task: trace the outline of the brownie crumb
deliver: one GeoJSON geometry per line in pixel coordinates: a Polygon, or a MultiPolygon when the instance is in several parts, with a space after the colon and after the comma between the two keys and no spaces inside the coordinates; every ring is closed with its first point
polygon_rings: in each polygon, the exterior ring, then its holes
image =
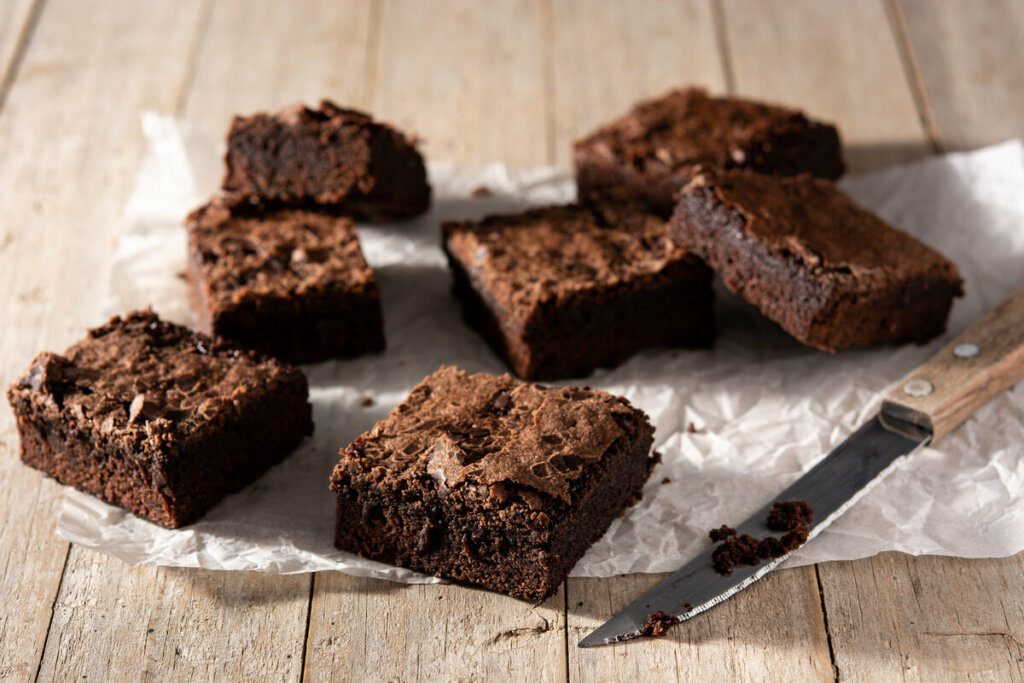
{"type": "Polygon", "coordinates": [[[666,615],[663,610],[658,610],[656,613],[648,615],[645,625],[641,629],[641,635],[653,637],[664,637],[668,628],[676,624],[680,623],[680,619],[673,615],[666,615]]]}
{"type": "Polygon", "coordinates": [[[484,185],[480,185],[471,191],[470,195],[473,197],[487,197],[492,196],[493,193],[490,188],[484,185]]]}
{"type": "Polygon", "coordinates": [[[667,477],[667,476],[663,478],[661,483],[663,484],[667,484],[671,483],[671,481],[670,477],[667,477]]]}
{"type": "Polygon", "coordinates": [[[690,433],[703,433],[703,430],[696,427],[696,425],[691,421],[688,425],[687,430],[690,433]]]}
{"type": "Polygon", "coordinates": [[[687,602],[688,603],[684,603],[684,608],[687,612],[692,611],[693,607],[691,603],[687,602]]]}
{"type": "Polygon", "coordinates": [[[374,405],[374,399],[369,396],[364,396],[359,402],[360,407],[369,407],[374,405]]]}
{"type": "Polygon", "coordinates": [[[814,516],[810,507],[805,501],[799,500],[781,501],[774,504],[768,516],[767,525],[770,529],[777,531],[793,531],[802,526],[807,527],[813,522],[814,516]]]}
{"type": "Polygon", "coordinates": [[[737,536],[735,530],[725,525],[708,533],[712,541],[721,543],[713,553],[712,558],[715,570],[724,575],[730,575],[734,567],[739,564],[755,566],[762,560],[780,557],[796,549],[809,539],[809,526],[813,521],[813,512],[808,504],[801,500],[776,502],[770,511],[767,522],[768,527],[773,530],[786,532],[781,538],[769,537],[762,539],[756,539],[747,534],[737,536]]]}

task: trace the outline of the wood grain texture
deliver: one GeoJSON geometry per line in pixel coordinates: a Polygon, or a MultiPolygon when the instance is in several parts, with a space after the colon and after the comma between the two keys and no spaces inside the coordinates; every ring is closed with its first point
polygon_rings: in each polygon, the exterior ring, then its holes
{"type": "Polygon", "coordinates": [[[625,644],[582,649],[573,645],[662,579],[666,575],[633,575],[611,579],[573,579],[568,582],[569,668],[570,680],[750,680],[829,681],[834,680],[826,633],[822,623],[817,583],[813,566],[775,572],[718,606],[668,630],[664,639],[636,639],[625,644]]]}
{"type": "Polygon", "coordinates": [[[124,681],[135,680],[300,680],[309,590],[309,576],[272,576],[247,572],[217,572],[148,567],[111,566],[111,562],[92,562],[72,556],[54,611],[51,635],[38,675],[41,680],[79,679],[124,681]]]}
{"type": "Polygon", "coordinates": [[[1024,676],[1024,594],[1020,589],[1024,565],[1022,557],[965,561],[957,558],[935,557],[916,558],[897,553],[886,553],[866,561],[822,564],[822,586],[827,600],[831,632],[840,679],[871,681],[892,680],[923,681],[960,680],[1021,680],[1024,676]]]}
{"type": "Polygon", "coordinates": [[[919,72],[927,105],[927,114],[933,119],[942,149],[971,149],[1024,135],[1024,4],[1017,0],[991,0],[982,4],[965,0],[893,0],[909,38],[915,69],[919,72]]]}
{"type": "MultiPolygon", "coordinates": [[[[142,142],[137,121],[138,108],[168,106],[194,35],[198,4],[159,1],[146,6],[123,7],[121,3],[53,0],[42,14],[0,114],[0,146],[5,156],[0,168],[0,384],[4,389],[41,349],[61,350],[96,322],[105,292],[110,253],[116,238],[119,216],[141,154],[142,142]]],[[[0,678],[32,679],[39,665],[69,546],[54,533],[54,522],[62,488],[19,463],[17,438],[9,408],[0,409],[0,590],[0,678]]]]}
{"type": "Polygon", "coordinates": [[[928,428],[934,444],[983,406],[1018,382],[1024,375],[1024,288],[1021,288],[945,346],[934,356],[902,380],[885,399],[882,411],[928,428]],[[920,396],[907,392],[911,382],[926,382],[932,389],[930,393],[920,396]],[[974,346],[976,356],[959,356],[953,351],[963,345],[974,346]]]}
{"type": "Polygon", "coordinates": [[[440,585],[409,586],[333,573],[317,574],[306,654],[306,679],[431,681],[436,680],[480,680],[553,681],[565,678],[565,630],[564,588],[539,606],[477,589],[440,585]]]}
{"type": "Polygon", "coordinates": [[[741,0],[723,0],[725,27],[738,94],[798,105],[812,116],[838,123],[850,172],[859,172],[910,160],[929,154],[930,150],[902,64],[882,0],[836,3],[814,0],[770,0],[750,4],[741,0]]]}
{"type": "Polygon", "coordinates": [[[544,65],[545,14],[540,0],[502,0],[484,3],[473,0],[453,0],[442,7],[419,0],[389,0],[383,3],[372,109],[377,115],[422,138],[422,151],[431,161],[486,162],[501,160],[513,166],[544,164],[547,160],[544,65]]]}
{"type": "Polygon", "coordinates": [[[314,0],[284,3],[272,0],[228,0],[214,3],[195,66],[195,76],[185,97],[184,118],[214,133],[227,132],[232,115],[277,110],[299,101],[315,107],[322,98],[332,99],[342,106],[367,107],[367,76],[373,61],[371,30],[375,12],[373,3],[365,1],[339,3],[314,0]]]}
{"type": "Polygon", "coordinates": [[[718,93],[726,90],[726,78],[717,44],[711,3],[695,0],[681,2],[661,0],[639,3],[608,1],[553,0],[552,54],[553,136],[553,161],[564,166],[571,166],[573,141],[600,125],[627,112],[637,100],[658,96],[672,88],[687,85],[700,85],[718,93]]]}

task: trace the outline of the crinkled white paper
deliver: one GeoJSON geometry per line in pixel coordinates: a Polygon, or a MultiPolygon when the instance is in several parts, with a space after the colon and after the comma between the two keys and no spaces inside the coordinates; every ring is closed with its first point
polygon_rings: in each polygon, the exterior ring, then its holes
{"type": "MultiPolygon", "coordinates": [[[[719,336],[712,351],[650,350],[615,369],[596,372],[586,383],[626,396],[652,418],[663,461],[648,481],[642,501],[620,518],[574,569],[573,576],[595,576],[673,570],[708,545],[707,529],[740,522],[797,478],[876,410],[881,397],[897,380],[1024,283],[1024,146],[1017,140],[968,154],[955,154],[842,181],[853,197],[957,261],[965,278],[967,295],[955,304],[947,336],[926,346],[824,353],[802,346],[723,289],[718,295],[719,336]]],[[[388,348],[384,354],[307,366],[317,432],[295,454],[246,489],[227,498],[199,522],[181,530],[165,530],[70,489],[59,517],[58,532],[69,540],[134,563],[290,573],[330,569],[403,581],[432,581],[430,577],[360,559],[332,548],[333,500],[327,483],[339,449],[388,413],[420,379],[445,363],[476,371],[504,372],[503,364],[461,319],[438,240],[439,222],[573,199],[572,179],[555,169],[511,170],[496,164],[484,166],[431,165],[435,202],[428,215],[407,223],[359,226],[363,248],[381,283],[388,348]],[[471,196],[482,186],[490,196],[471,196]]],[[[988,406],[938,445],[915,453],[843,517],[791,558],[790,565],[869,556],[885,550],[971,557],[1005,556],[1024,550],[1024,393],[1020,385],[988,406]]],[[[220,150],[215,140],[166,117],[147,115],[142,122],[151,147],[127,211],[127,228],[115,261],[110,314],[151,304],[162,316],[185,323],[193,322],[180,272],[185,269],[184,213],[214,192],[220,172],[220,150]]]]}

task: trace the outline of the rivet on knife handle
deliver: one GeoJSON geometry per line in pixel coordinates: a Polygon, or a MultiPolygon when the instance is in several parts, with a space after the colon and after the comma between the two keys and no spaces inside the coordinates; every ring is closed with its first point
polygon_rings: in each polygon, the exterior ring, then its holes
{"type": "Polygon", "coordinates": [[[923,427],[932,433],[932,444],[954,429],[981,407],[1024,377],[1024,286],[1009,298],[957,337],[928,361],[903,379],[884,401],[881,411],[882,418],[891,417],[923,427]]]}

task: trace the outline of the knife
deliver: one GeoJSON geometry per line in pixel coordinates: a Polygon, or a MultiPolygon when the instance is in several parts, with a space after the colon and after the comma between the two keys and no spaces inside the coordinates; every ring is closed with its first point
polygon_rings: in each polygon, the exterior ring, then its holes
{"type": "MultiPolygon", "coordinates": [[[[899,462],[929,443],[935,443],[986,404],[1024,377],[1024,286],[902,380],[884,400],[878,413],[787,489],[735,529],[737,533],[760,538],[776,534],[766,526],[769,512],[776,501],[801,500],[808,502],[816,517],[809,528],[808,542],[840,516],[885,477],[899,462]]],[[[714,570],[712,556],[714,549],[710,547],[578,643],[583,648],[622,642],[639,636],[651,618],[668,625],[691,618],[721,603],[769,573],[788,557],[788,553],[755,566],[737,565],[728,577],[714,570]]]]}

